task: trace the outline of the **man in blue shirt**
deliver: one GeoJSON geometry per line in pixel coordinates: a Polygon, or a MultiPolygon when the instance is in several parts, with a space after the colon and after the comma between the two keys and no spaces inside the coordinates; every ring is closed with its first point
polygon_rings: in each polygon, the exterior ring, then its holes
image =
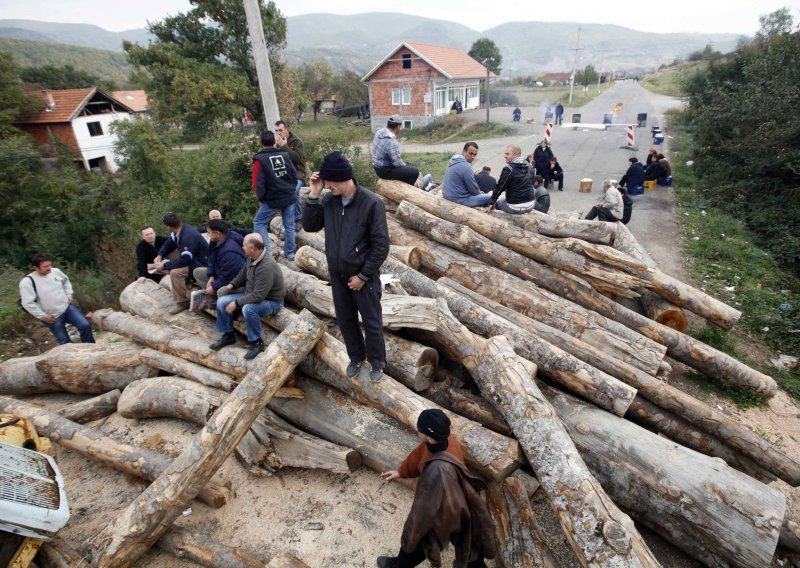
{"type": "Polygon", "coordinates": [[[470,207],[488,206],[491,201],[491,194],[483,193],[475,177],[471,165],[478,153],[478,145],[474,142],[467,142],[460,154],[455,154],[450,160],[443,180],[443,197],[450,201],[470,207]]]}

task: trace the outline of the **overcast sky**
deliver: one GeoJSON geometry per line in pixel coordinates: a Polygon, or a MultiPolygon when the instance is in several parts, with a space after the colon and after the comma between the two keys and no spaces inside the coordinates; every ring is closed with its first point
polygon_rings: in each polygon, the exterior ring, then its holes
{"type": "MultiPolygon", "coordinates": [[[[664,2],[648,2],[644,0],[620,0],[612,2],[600,2],[596,0],[560,0],[531,3],[520,0],[403,0],[349,0],[332,9],[331,0],[276,0],[276,4],[286,16],[323,12],[341,14],[371,12],[399,12],[458,22],[480,32],[509,21],[547,21],[614,24],[642,31],[661,32],[725,32],[752,36],[759,27],[758,19],[760,15],[769,13],[786,6],[790,8],[796,23],[800,20],[800,0],[668,0],[664,2]]],[[[0,19],[28,19],[55,22],[95,24],[108,30],[117,31],[145,27],[147,19],[152,21],[190,9],[189,0],[0,0],[0,19]]]]}

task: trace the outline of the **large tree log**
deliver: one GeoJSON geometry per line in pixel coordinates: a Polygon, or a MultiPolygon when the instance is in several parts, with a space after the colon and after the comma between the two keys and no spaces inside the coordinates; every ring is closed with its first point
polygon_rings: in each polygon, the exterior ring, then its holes
{"type": "MultiPolygon", "coordinates": [[[[126,388],[119,402],[119,413],[126,418],[174,417],[199,425],[205,425],[208,419],[225,400],[226,392],[176,377],[164,377],[133,382],[126,388]]],[[[358,468],[361,461],[357,452],[308,435],[280,419],[269,410],[264,409],[250,429],[258,445],[270,444],[283,466],[326,469],[335,473],[350,473],[358,468]]]]}
{"type": "Polygon", "coordinates": [[[558,218],[538,211],[533,211],[524,215],[514,215],[495,210],[492,215],[527,231],[543,235],[562,238],[569,237],[575,238],[598,244],[611,245],[614,241],[616,225],[610,223],[577,219],[558,218]]]}
{"type": "Polygon", "coordinates": [[[550,400],[588,464],[616,503],[652,529],[709,566],[765,567],[769,565],[777,544],[785,511],[785,497],[777,490],[763,484],[725,465],[723,461],[705,456],[682,447],[619,418],[562,394],[554,393],[550,400]]]}
{"type": "Polygon", "coordinates": [[[781,530],[781,533],[778,542],[779,546],[783,547],[795,553],[800,554],[800,524],[785,517],[781,530]]]}
{"type": "Polygon", "coordinates": [[[90,568],[89,563],[84,560],[79,552],[64,543],[64,542],[57,538],[53,540],[43,542],[35,558],[36,565],[40,568],[90,568]]]}
{"type": "MultiPolygon", "coordinates": [[[[708,295],[701,291],[608,247],[593,244],[574,238],[554,239],[526,231],[508,223],[470,208],[458,205],[428,193],[416,191],[402,182],[391,180],[379,180],[375,187],[376,192],[398,202],[407,201],[445,220],[467,226],[484,236],[521,254],[550,266],[576,275],[582,278],[591,278],[593,283],[606,282],[613,287],[626,280],[619,278],[620,271],[625,271],[629,285],[642,285],[657,292],[666,298],[725,329],[730,329],[739,319],[741,312],[708,295]]],[[[398,207],[398,216],[402,207],[398,207]]]]}
{"type": "Polygon", "coordinates": [[[269,345],[265,352],[256,358],[246,376],[211,417],[193,441],[145,491],[127,507],[122,514],[90,541],[92,564],[98,567],[124,566],[135,561],[160,537],[233,451],[262,409],[303,357],[305,357],[324,332],[323,323],[305,310],[294,319],[277,340],[269,345]]]}
{"type": "MultiPolygon", "coordinates": [[[[118,441],[98,431],[70,421],[57,414],[24,402],[0,396],[0,412],[19,415],[31,420],[40,435],[46,436],[59,445],[94,459],[107,466],[130,475],[150,481],[154,480],[165,471],[172,460],[168,457],[151,450],[118,441]]],[[[200,493],[199,499],[208,505],[218,508],[225,504],[230,497],[231,482],[215,476],[200,493]]]]}
{"type": "Polygon", "coordinates": [[[504,435],[511,435],[512,431],[502,414],[489,402],[465,389],[449,387],[438,388],[430,394],[430,399],[445,408],[479,423],[494,431],[504,435]]]}
{"type": "Polygon", "coordinates": [[[151,369],[140,360],[141,347],[129,341],[119,341],[88,344],[68,344],[57,346],[41,355],[9,359],[0,364],[0,394],[11,395],[23,395],[56,392],[68,392],[76,394],[99,394],[116,389],[122,389],[131,382],[151,375],[151,369]]]}
{"type": "MultiPolygon", "coordinates": [[[[591,317],[596,319],[598,314],[615,321],[665,346],[669,355],[714,379],[724,381],[739,388],[746,388],[758,396],[769,398],[774,395],[777,385],[773,379],[743,364],[732,357],[708,346],[697,340],[635,312],[604,296],[591,288],[542,266],[538,272],[528,274],[525,278],[551,293],[548,297],[555,302],[559,296],[595,313],[591,317]]],[[[453,277],[452,266],[458,264],[457,260],[464,260],[464,255],[436,243],[430,243],[421,234],[390,221],[390,235],[394,243],[409,241],[420,243],[423,266],[438,277],[446,275],[453,277]],[[437,249],[435,255],[430,252],[433,248],[437,249]]],[[[476,261],[462,263],[465,269],[475,265],[476,261]]],[[[468,287],[468,282],[460,282],[468,287]]]]}
{"type": "Polygon", "coordinates": [[[262,568],[266,567],[309,568],[306,564],[296,558],[283,554],[258,554],[220,544],[204,534],[193,532],[173,526],[160,537],[156,543],[157,548],[178,558],[187,559],[205,567],[214,568],[262,568]]]}
{"type": "Polygon", "coordinates": [[[121,394],[119,388],[101,395],[69,405],[55,411],[56,413],[73,422],[82,424],[103,418],[112,414],[116,411],[117,403],[121,394]]]}
{"type": "Polygon", "coordinates": [[[476,381],[483,394],[498,406],[512,428],[539,480],[574,551],[584,566],[659,566],[628,516],[621,512],[608,497],[600,485],[592,476],[554,411],[535,383],[536,366],[516,355],[507,340],[500,336],[485,340],[469,332],[449,311],[444,300],[439,300],[440,334],[448,348],[448,355],[460,359],[476,381]]]}
{"type": "Polygon", "coordinates": [[[491,484],[488,488],[486,494],[487,507],[495,523],[498,545],[498,556],[495,563],[501,568],[532,568],[536,567],[559,568],[546,549],[542,530],[533,512],[528,495],[522,481],[511,475],[504,480],[491,484]]]}
{"type": "MultiPolygon", "coordinates": [[[[688,319],[682,308],[654,292],[645,288],[641,288],[637,290],[640,294],[640,301],[645,314],[650,318],[662,324],[684,333],[688,327],[688,319]]],[[[644,263],[651,268],[655,268],[656,264],[644,248],[623,223],[617,223],[617,229],[613,244],[614,248],[644,263]]],[[[608,223],[598,222],[598,224],[611,225],[608,223]]]]}

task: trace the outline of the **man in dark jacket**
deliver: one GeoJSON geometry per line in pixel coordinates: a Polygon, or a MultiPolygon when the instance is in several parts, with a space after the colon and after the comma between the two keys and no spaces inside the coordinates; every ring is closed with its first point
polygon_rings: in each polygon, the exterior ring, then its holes
{"type": "MultiPolygon", "coordinates": [[[[450,420],[444,412],[438,409],[429,409],[421,412],[417,421],[418,437],[425,446],[422,452],[417,449],[411,452],[428,456],[422,462],[412,506],[404,526],[401,541],[401,549],[397,557],[378,557],[377,564],[379,568],[411,568],[420,564],[427,558],[432,566],[441,566],[441,553],[450,541],[455,547],[454,568],[485,568],[484,558],[495,558],[496,548],[494,537],[495,528],[486,506],[478,493],[484,486],[480,479],[473,475],[458,458],[460,451],[456,454],[450,451],[450,420]]],[[[400,477],[399,471],[393,470],[380,475],[386,482],[400,477]]]]}
{"type": "Polygon", "coordinates": [[[244,357],[249,360],[254,358],[265,349],[261,334],[261,317],[277,313],[283,305],[286,289],[281,270],[276,261],[265,248],[260,235],[253,233],[244,238],[243,250],[249,258],[233,280],[218,291],[220,297],[216,304],[217,320],[217,330],[223,332],[223,336],[208,347],[213,350],[218,350],[236,342],[232,319],[233,313],[240,309],[246,325],[247,337],[250,347],[244,357]],[[230,291],[244,287],[244,293],[232,293],[230,291]]]}
{"type": "Polygon", "coordinates": [[[488,166],[483,166],[480,172],[475,175],[475,179],[482,193],[491,193],[495,189],[497,181],[491,174],[491,168],[488,166]]]}
{"type": "Polygon", "coordinates": [[[165,237],[157,236],[153,228],[148,226],[141,229],[140,234],[142,240],[138,243],[136,249],[137,271],[140,283],[146,278],[158,283],[165,274],[150,273],[148,270],[148,264],[154,264],[159,250],[165,243],[167,239],[165,237]]]}
{"type": "Polygon", "coordinates": [[[381,379],[386,360],[381,304],[382,286],[380,280],[380,267],[389,254],[389,237],[384,204],[377,196],[355,181],[351,164],[339,151],[326,155],[319,170],[311,175],[309,196],[303,211],[303,229],[311,233],[325,228],[325,246],[336,318],[342,333],[350,361],[346,371],[349,377],[356,376],[366,357],[371,365],[370,380],[377,381],[381,379]],[[362,318],[366,335],[366,343],[358,321],[359,312],[362,318]],[[330,193],[319,199],[323,188],[330,188],[330,193]]]}
{"type": "Polygon", "coordinates": [[[298,181],[297,172],[288,153],[275,146],[276,141],[275,134],[268,130],[261,133],[261,143],[264,148],[253,157],[252,187],[261,206],[254,218],[254,232],[260,234],[264,243],[265,250],[270,251],[268,234],[270,221],[276,214],[280,212],[285,231],[284,254],[287,259],[293,260],[295,251],[295,214],[296,190],[298,181]]]}
{"type": "Polygon", "coordinates": [[[560,125],[562,124],[563,120],[564,107],[563,106],[561,102],[558,102],[555,108],[555,124],[560,125]]]}
{"type": "Polygon", "coordinates": [[[205,293],[212,296],[224,295],[228,288],[223,288],[237,276],[246,262],[246,256],[243,249],[243,237],[229,228],[228,223],[220,219],[215,219],[208,222],[207,231],[210,239],[208,259],[208,266],[196,268],[193,272],[194,279],[205,293]]]}
{"type": "Polygon", "coordinates": [[[627,194],[632,195],[642,194],[644,191],[645,171],[644,166],[640,163],[636,157],[629,158],[630,165],[625,174],[620,180],[617,187],[626,188],[627,194]]]}
{"type": "Polygon", "coordinates": [[[303,186],[307,178],[307,167],[303,141],[292,133],[287,123],[282,120],[278,120],[275,124],[276,146],[280,149],[288,153],[297,172],[298,181],[296,186],[295,195],[296,199],[295,210],[295,217],[296,225],[300,224],[302,216],[302,212],[300,196],[300,190],[303,186]]]}
{"type": "Polygon", "coordinates": [[[176,303],[168,312],[175,314],[189,307],[189,294],[186,281],[192,277],[194,269],[203,266],[207,266],[208,244],[199,232],[193,227],[183,224],[178,216],[173,213],[166,213],[163,217],[164,224],[170,231],[170,237],[160,249],[158,255],[154,260],[158,271],[169,271],[173,299],[176,303]],[[163,261],[172,251],[177,251],[178,257],[173,260],[163,261]]]}
{"type": "Polygon", "coordinates": [[[534,210],[536,203],[533,189],[531,172],[527,160],[521,156],[520,146],[510,145],[504,149],[504,156],[507,165],[503,169],[491,198],[491,206],[507,213],[516,214],[523,214],[534,210]],[[499,196],[505,192],[505,196],[502,200],[499,196]]]}
{"type": "Polygon", "coordinates": [[[535,203],[534,210],[544,213],[548,213],[551,203],[550,195],[546,187],[543,183],[542,177],[536,174],[533,181],[533,187],[535,203]]]}
{"type": "Polygon", "coordinates": [[[540,174],[544,181],[544,185],[551,188],[555,181],[559,183],[557,187],[558,191],[563,191],[564,177],[563,170],[556,157],[553,155],[550,159],[545,172],[540,174]]]}
{"type": "Polygon", "coordinates": [[[543,139],[535,149],[533,155],[535,173],[544,177],[549,166],[549,160],[553,157],[553,153],[548,143],[547,139],[543,139]]]}

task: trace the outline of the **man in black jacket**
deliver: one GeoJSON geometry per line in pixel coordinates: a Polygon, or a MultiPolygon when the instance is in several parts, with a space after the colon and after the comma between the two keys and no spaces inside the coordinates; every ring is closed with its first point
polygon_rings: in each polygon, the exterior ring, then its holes
{"type": "Polygon", "coordinates": [[[303,229],[311,233],[325,228],[325,246],[337,322],[342,332],[350,361],[346,374],[351,377],[357,374],[366,357],[371,365],[370,381],[381,380],[386,361],[381,305],[382,286],[380,280],[380,267],[389,254],[389,237],[384,204],[377,196],[355,181],[351,163],[337,150],[324,158],[319,172],[314,172],[310,178],[310,193],[303,211],[303,229]],[[362,318],[366,335],[366,343],[358,322],[359,312],[362,318]],[[330,188],[331,192],[320,199],[323,188],[330,188]]]}
{"type": "Polygon", "coordinates": [[[295,205],[295,217],[296,225],[300,225],[302,217],[302,212],[300,194],[300,190],[304,184],[307,178],[307,168],[305,156],[304,144],[301,139],[294,134],[290,129],[288,124],[282,120],[278,120],[275,124],[276,146],[280,149],[288,153],[297,172],[298,181],[296,186],[295,195],[296,200],[295,205]]]}
{"type": "Polygon", "coordinates": [[[276,141],[275,134],[268,130],[261,133],[261,143],[264,148],[253,157],[252,187],[261,205],[254,218],[254,232],[261,235],[266,252],[270,251],[268,234],[270,221],[276,214],[280,212],[285,232],[284,256],[293,261],[295,250],[295,192],[298,181],[297,172],[288,153],[275,146],[276,141]]]}
{"type": "Polygon", "coordinates": [[[504,150],[504,157],[507,164],[502,171],[496,187],[491,197],[491,207],[512,214],[520,214],[527,213],[535,209],[536,201],[533,186],[533,180],[527,160],[521,156],[521,147],[514,145],[509,145],[504,150]],[[505,197],[500,199],[501,193],[505,193],[505,197]]]}
{"type": "Polygon", "coordinates": [[[164,275],[163,273],[150,273],[148,270],[148,264],[154,264],[156,258],[160,249],[166,241],[166,237],[157,236],[153,228],[148,226],[140,230],[141,241],[136,246],[137,271],[139,278],[139,282],[149,279],[155,282],[159,282],[164,275]]]}

